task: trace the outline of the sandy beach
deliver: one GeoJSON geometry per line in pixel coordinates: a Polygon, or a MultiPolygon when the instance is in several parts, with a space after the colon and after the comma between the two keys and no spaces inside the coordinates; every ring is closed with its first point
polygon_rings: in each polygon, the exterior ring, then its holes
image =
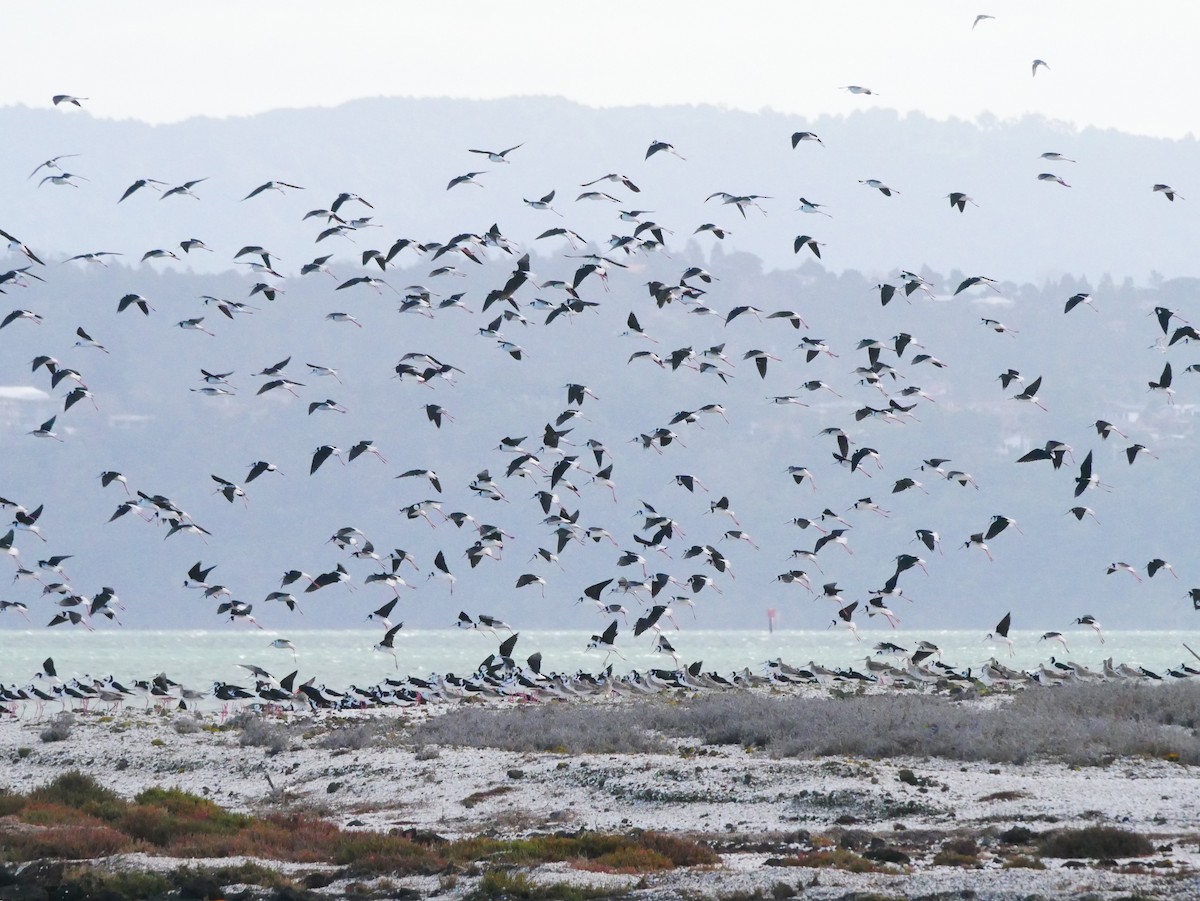
{"type": "MultiPolygon", "coordinates": [[[[1001,764],[921,758],[868,759],[851,756],[782,759],[760,749],[673,739],[664,752],[567,754],[412,744],[410,732],[429,710],[409,710],[391,714],[298,716],[267,722],[263,740],[246,742],[247,727],[221,728],[218,716],[130,710],[113,715],[77,714],[68,738],[50,743],[39,738],[48,723],[9,719],[0,723],[0,788],[22,793],[76,768],[127,799],[152,786],[183,789],[234,811],[307,810],[352,830],[417,830],[453,839],[474,836],[515,837],[538,833],[657,831],[699,840],[719,853],[720,864],[647,874],[601,873],[558,863],[532,869],[531,880],[608,888],[613,895],[670,898],[789,897],[788,890],[812,898],[882,897],[1115,897],[1195,898],[1200,896],[1200,796],[1193,768],[1168,760],[1129,757],[1080,769],[1052,761],[1001,764]],[[1147,856],[1112,860],[1048,857],[1030,850],[1040,835],[1056,830],[1110,825],[1148,838],[1154,850],[1147,856]],[[797,866],[799,856],[819,850],[850,851],[845,860],[875,860],[874,872],[853,872],[854,866],[797,866]]],[[[475,881],[467,873],[461,878],[408,877],[389,881],[421,896],[465,897],[475,881]]],[[[111,867],[162,868],[180,862],[134,855],[103,862],[111,867]]],[[[338,895],[338,881],[320,891],[338,895]]]]}

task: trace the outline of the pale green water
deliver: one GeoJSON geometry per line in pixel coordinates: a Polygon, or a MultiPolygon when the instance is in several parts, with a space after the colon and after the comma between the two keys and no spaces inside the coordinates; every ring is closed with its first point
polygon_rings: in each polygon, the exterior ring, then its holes
{"type": "MultiPolygon", "coordinates": [[[[121,680],[150,677],[161,672],[191,687],[206,688],[215,680],[238,682],[247,676],[238,664],[256,664],[280,676],[299,668],[301,680],[312,677],[332,687],[372,684],[397,675],[472,672],[487,655],[496,652],[499,641],[488,634],[455,630],[400,632],[395,639],[398,669],[390,655],[372,650],[383,630],[316,630],[279,633],[241,630],[58,632],[42,630],[0,630],[0,682],[25,684],[51,656],[61,677],[114,675],[121,680]],[[289,637],[299,650],[295,663],[290,651],[269,647],[275,637],[289,637]]],[[[1200,669],[1200,662],[1185,650],[1184,643],[1200,652],[1200,632],[1140,631],[1105,632],[1105,645],[1083,626],[1066,635],[1070,653],[1057,642],[1038,641],[1039,633],[1013,632],[1016,656],[1009,658],[1005,647],[986,644],[981,634],[971,631],[869,632],[861,643],[841,631],[780,631],[776,632],[692,630],[666,631],[685,665],[701,659],[705,670],[726,674],[746,667],[762,673],[764,661],[778,657],[798,665],[813,660],[828,667],[861,666],[876,641],[887,640],[911,649],[922,638],[942,647],[944,662],[960,667],[977,667],[993,655],[1009,667],[1029,669],[1053,656],[1097,668],[1105,657],[1160,672],[1186,661],[1200,669]]],[[[605,655],[585,649],[591,634],[577,631],[530,631],[521,633],[513,657],[523,661],[536,650],[543,654],[543,671],[600,671],[605,655]]],[[[655,667],[674,669],[671,657],[650,652],[651,637],[621,633],[617,645],[628,660],[611,657],[615,673],[655,667]]]]}

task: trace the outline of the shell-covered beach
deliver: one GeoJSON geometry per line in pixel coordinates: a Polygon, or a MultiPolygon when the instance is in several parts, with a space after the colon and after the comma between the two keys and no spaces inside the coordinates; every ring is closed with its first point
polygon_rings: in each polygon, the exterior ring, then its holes
{"type": "MultiPolygon", "coordinates": [[[[694,846],[705,862],[643,869],[581,857],[530,863],[501,843],[479,861],[444,863],[430,872],[375,871],[324,862],[258,861],[305,897],[500,897],[517,885],[550,887],[542,897],[562,897],[568,884],[595,897],[686,898],[1132,897],[1195,898],[1200,804],[1193,767],[1184,762],[1197,744],[1194,722],[1146,727],[1183,741],[1176,749],[1072,763],[1072,748],[1012,762],[1010,750],[950,750],[951,757],[927,756],[916,738],[913,753],[830,753],[788,745],[806,732],[791,716],[827,717],[829,737],[858,721],[865,748],[876,748],[869,730],[886,726],[880,703],[809,688],[799,697],[747,692],[733,704],[710,709],[682,696],[551,705],[469,702],[366,715],[199,715],[169,710],[74,715],[58,741],[43,736],[60,718],[0,723],[0,784],[10,797],[77,770],[127,800],[153,789],[181,790],[238,814],[310,816],[350,833],[373,832],[427,842],[530,842],[550,836],[669,836],[694,846]],[[1132,843],[1104,853],[1112,837],[1132,843]]],[[[1014,698],[960,695],[927,697],[915,733],[961,728],[963,712],[987,728],[1014,698]]],[[[101,872],[168,872],[183,862],[145,843],[91,862],[101,872]]],[[[1198,700],[1192,686],[1172,686],[1172,716],[1193,714],[1198,700]]],[[[16,815],[0,820],[0,839],[33,827],[16,815]]],[[[1129,701],[1116,686],[1103,686],[1116,708],[1129,701]]],[[[229,857],[191,861],[192,866],[230,866],[229,857]]],[[[281,898],[279,887],[244,890],[281,898]]],[[[1030,714],[1032,730],[1047,727],[1039,714],[1030,714]]],[[[1117,712],[1113,722],[1139,718],[1117,712]]]]}

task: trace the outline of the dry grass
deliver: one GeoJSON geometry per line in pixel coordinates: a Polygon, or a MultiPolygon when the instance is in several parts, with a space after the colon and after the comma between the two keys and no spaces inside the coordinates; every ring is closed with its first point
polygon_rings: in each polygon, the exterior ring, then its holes
{"type": "Polygon", "coordinates": [[[910,694],[871,695],[836,698],[767,697],[739,692],[693,698],[684,704],[661,698],[617,706],[563,705],[532,709],[500,710],[460,708],[415,727],[409,738],[415,746],[491,747],[513,751],[556,751],[575,754],[661,751],[667,749],[662,737],[762,748],[780,757],[859,756],[878,758],[921,756],[958,760],[1022,763],[1035,758],[1059,759],[1075,765],[1102,765],[1117,757],[1139,756],[1170,760],[1191,765],[1200,764],[1200,686],[1199,682],[1156,686],[1111,683],[1030,689],[1016,694],[1009,703],[985,709],[945,696],[910,694]]]}

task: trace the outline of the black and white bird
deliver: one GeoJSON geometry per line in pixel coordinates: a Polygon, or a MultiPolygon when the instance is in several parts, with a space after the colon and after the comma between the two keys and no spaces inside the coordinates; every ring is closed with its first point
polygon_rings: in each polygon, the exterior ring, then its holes
{"type": "Polygon", "coordinates": [[[1101,644],[1105,643],[1101,630],[1101,626],[1094,616],[1086,614],[1074,620],[1075,624],[1090,626],[1096,633],[1101,644]]]}
{"type": "Polygon", "coordinates": [[[1011,624],[1011,612],[1009,612],[998,622],[993,631],[985,637],[985,641],[1000,641],[1007,645],[1009,656],[1015,656],[1015,653],[1013,641],[1009,638],[1009,632],[1011,624]]]}
{"type": "Polygon", "coordinates": [[[522,143],[500,151],[495,151],[475,149],[470,149],[469,152],[485,156],[490,162],[497,163],[510,163],[506,156],[513,151],[524,145],[522,143]]]}

